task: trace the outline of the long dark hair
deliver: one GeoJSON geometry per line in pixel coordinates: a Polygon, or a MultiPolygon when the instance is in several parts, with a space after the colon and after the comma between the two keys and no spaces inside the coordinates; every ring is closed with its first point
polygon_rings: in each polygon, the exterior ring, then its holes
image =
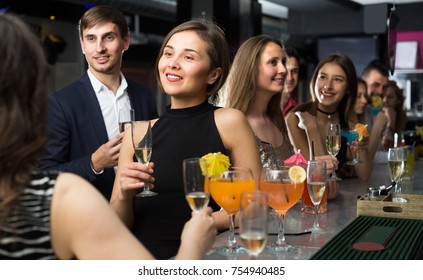
{"type": "Polygon", "coordinates": [[[347,121],[349,116],[350,112],[354,110],[354,105],[356,101],[357,97],[357,76],[355,67],[352,61],[347,55],[343,54],[334,53],[328,55],[319,62],[314,71],[310,83],[310,90],[312,101],[308,103],[297,106],[293,111],[309,111],[313,115],[317,115],[317,104],[318,102],[314,88],[320,69],[327,63],[334,63],[338,65],[342,68],[346,75],[347,79],[347,88],[346,93],[343,98],[340,102],[338,106],[339,117],[341,126],[347,127],[348,123],[347,121]]]}
{"type": "Polygon", "coordinates": [[[47,85],[48,67],[43,50],[38,39],[25,22],[16,15],[0,13],[0,52],[3,56],[0,60],[0,177],[1,198],[0,203],[0,225],[10,212],[13,203],[30,181],[31,173],[35,166],[35,162],[43,148],[45,137],[45,127],[47,108],[47,85]]]}
{"type": "Polygon", "coordinates": [[[395,108],[396,114],[396,124],[395,131],[399,133],[406,128],[407,119],[406,114],[404,111],[404,104],[405,98],[402,91],[394,80],[389,80],[387,84],[384,86],[383,91],[384,94],[389,87],[393,88],[396,97],[399,101],[395,108]]]}

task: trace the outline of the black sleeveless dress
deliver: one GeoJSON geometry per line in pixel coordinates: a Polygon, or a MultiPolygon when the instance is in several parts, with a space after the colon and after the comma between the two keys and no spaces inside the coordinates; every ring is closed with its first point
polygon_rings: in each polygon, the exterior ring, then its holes
{"type": "MultiPolygon", "coordinates": [[[[134,198],[134,223],[132,231],[145,246],[159,259],[168,259],[176,255],[180,242],[181,233],[184,225],[191,217],[191,210],[185,198],[182,174],[182,161],[187,158],[200,157],[212,152],[220,152],[228,155],[217,129],[214,118],[214,111],[218,108],[206,102],[197,106],[183,109],[168,109],[153,126],[153,149],[151,160],[155,165],[153,174],[155,178],[154,190],[159,195],[152,197],[134,198]]],[[[221,208],[211,199],[209,205],[216,211],[221,208]]]]}

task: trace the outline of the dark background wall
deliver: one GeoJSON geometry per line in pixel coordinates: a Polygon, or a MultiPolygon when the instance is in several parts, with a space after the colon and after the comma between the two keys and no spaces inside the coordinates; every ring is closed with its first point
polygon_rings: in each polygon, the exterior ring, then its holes
{"type": "MultiPolygon", "coordinates": [[[[254,35],[266,33],[278,38],[284,43],[296,47],[302,57],[301,85],[303,99],[308,97],[308,80],[318,60],[329,51],[347,52],[352,58],[359,74],[366,63],[375,58],[385,59],[387,50],[387,20],[392,4],[378,4],[361,6],[349,1],[334,1],[314,0],[307,2],[314,7],[297,6],[299,1],[286,1],[294,3],[287,18],[277,18],[263,14],[261,4],[256,0],[176,0],[175,5],[166,5],[148,0],[91,0],[91,4],[109,4],[115,6],[124,12],[128,19],[132,33],[137,29],[140,33],[140,42],[133,40],[129,51],[125,53],[123,61],[123,72],[130,78],[146,84],[156,92],[156,84],[152,70],[162,39],[177,24],[193,17],[203,17],[215,20],[225,31],[232,56],[244,40],[254,35]],[[136,20],[138,15],[139,25],[135,26],[136,20]],[[337,2],[337,4],[327,4],[330,2],[337,2]]],[[[0,10],[21,14],[34,27],[42,43],[46,44],[46,38],[51,35],[60,37],[65,43],[63,50],[53,55],[52,71],[50,87],[54,90],[62,87],[77,78],[86,67],[85,62],[80,50],[77,28],[78,20],[89,6],[83,0],[51,0],[37,1],[15,0],[0,0],[0,10]],[[55,20],[48,18],[54,14],[55,20]]],[[[423,20],[421,14],[423,3],[396,5],[398,17],[397,28],[399,32],[423,31],[423,20]]],[[[157,93],[159,106],[164,106],[167,102],[166,97],[157,93]]]]}

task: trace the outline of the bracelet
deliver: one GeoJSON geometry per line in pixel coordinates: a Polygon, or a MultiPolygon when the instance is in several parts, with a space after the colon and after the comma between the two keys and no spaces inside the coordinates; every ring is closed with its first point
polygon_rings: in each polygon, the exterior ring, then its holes
{"type": "Polygon", "coordinates": [[[101,175],[104,171],[104,169],[100,170],[101,171],[96,171],[93,166],[92,161],[90,161],[90,165],[92,170],[96,176],[101,175]]]}

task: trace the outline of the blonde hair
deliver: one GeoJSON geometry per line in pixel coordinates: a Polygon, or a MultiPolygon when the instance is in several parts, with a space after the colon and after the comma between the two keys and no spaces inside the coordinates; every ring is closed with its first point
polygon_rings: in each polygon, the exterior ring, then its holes
{"type": "MultiPolygon", "coordinates": [[[[284,47],[281,42],[267,35],[259,35],[250,38],[241,45],[236,54],[226,83],[223,89],[219,94],[219,105],[230,108],[234,108],[246,113],[253,100],[258,88],[259,63],[261,54],[268,43],[274,43],[281,47],[284,51],[284,47]]],[[[271,98],[267,107],[267,113],[270,117],[275,125],[283,132],[287,132],[286,126],[280,106],[281,97],[281,93],[277,93],[271,98]]]]}

